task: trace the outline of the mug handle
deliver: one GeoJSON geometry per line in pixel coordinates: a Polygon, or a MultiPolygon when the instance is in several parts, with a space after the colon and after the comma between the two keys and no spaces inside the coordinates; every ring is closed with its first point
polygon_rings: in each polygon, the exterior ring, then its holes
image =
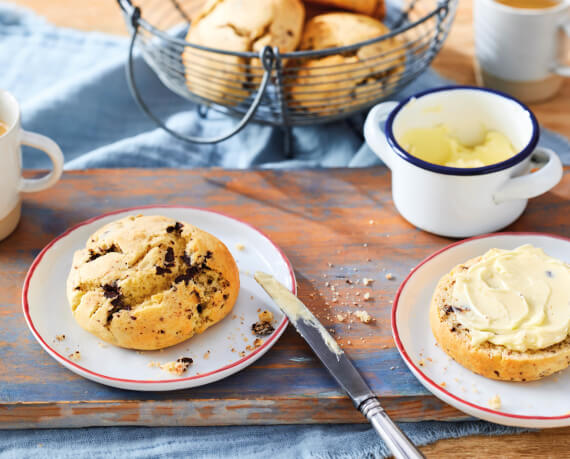
{"type": "MultiPolygon", "coordinates": [[[[570,66],[564,66],[558,65],[554,68],[554,72],[559,75],[567,77],[570,77],[570,66]]],[[[568,24],[560,24],[559,27],[562,33],[564,33],[569,40],[570,38],[570,23],[566,23],[568,24]]]]}
{"type": "Polygon", "coordinates": [[[563,166],[557,154],[550,149],[539,147],[532,153],[533,157],[538,156],[545,160],[540,162],[546,164],[537,171],[520,176],[511,178],[497,191],[493,195],[493,199],[496,205],[509,200],[520,199],[529,199],[540,195],[548,191],[561,181],[563,174],[563,166]]]}
{"type": "Polygon", "coordinates": [[[64,159],[62,151],[56,143],[49,138],[39,134],[22,130],[21,133],[21,144],[44,151],[52,161],[53,168],[51,172],[41,178],[33,179],[22,178],[20,184],[20,192],[37,192],[48,188],[54,185],[62,175],[64,159]]]}
{"type": "Polygon", "coordinates": [[[389,115],[399,104],[399,102],[391,101],[387,101],[374,106],[370,111],[365,121],[364,128],[364,136],[368,145],[377,156],[391,169],[392,169],[390,154],[391,148],[387,141],[386,137],[379,125],[387,119],[389,115]]]}

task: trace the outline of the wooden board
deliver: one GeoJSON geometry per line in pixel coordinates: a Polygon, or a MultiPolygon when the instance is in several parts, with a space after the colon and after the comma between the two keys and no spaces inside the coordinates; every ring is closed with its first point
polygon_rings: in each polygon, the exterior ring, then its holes
{"type": "MultiPolygon", "coordinates": [[[[0,244],[0,427],[41,427],[133,424],[148,425],[191,425],[364,422],[291,326],[270,352],[246,370],[223,381],[204,387],[168,393],[142,393],[115,389],[84,380],[60,366],[39,347],[25,325],[20,303],[22,281],[32,259],[52,238],[78,222],[107,211],[146,204],[178,204],[210,208],[241,218],[262,229],[284,250],[295,268],[301,300],[330,328],[392,414],[397,420],[462,419],[466,416],[430,396],[405,367],[393,345],[390,330],[391,301],[400,282],[421,259],[452,241],[416,230],[399,216],[392,205],[389,172],[381,168],[300,171],[142,170],[111,170],[68,172],[52,190],[26,197],[22,221],[16,232],[0,244]],[[374,325],[338,323],[335,314],[354,308],[353,302],[376,318],[374,325]],[[366,277],[374,280],[371,290],[347,282],[366,277]],[[334,284],[342,300],[334,304],[327,283],[334,284]],[[355,292],[371,291],[373,300],[364,302],[355,292]],[[390,271],[396,279],[387,281],[385,273],[390,271]]],[[[554,191],[531,201],[527,212],[509,230],[528,230],[570,235],[570,174],[567,169],[564,180],[554,191]]]]}

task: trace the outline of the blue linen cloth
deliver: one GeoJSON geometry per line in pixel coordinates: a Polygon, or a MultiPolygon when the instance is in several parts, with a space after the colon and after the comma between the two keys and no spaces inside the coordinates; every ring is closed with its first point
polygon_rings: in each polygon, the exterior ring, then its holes
{"type": "MultiPolygon", "coordinates": [[[[63,148],[66,169],[114,167],[163,167],[186,168],[217,166],[231,168],[276,167],[360,167],[380,164],[380,160],[364,145],[361,130],[363,115],[328,125],[293,129],[293,157],[285,156],[281,129],[252,124],[237,136],[221,144],[209,146],[190,146],[173,138],[158,128],[139,111],[128,90],[124,75],[128,39],[95,33],[86,33],[54,27],[31,13],[0,2],[0,87],[14,93],[21,103],[23,128],[50,136],[63,148]]],[[[389,453],[369,425],[312,425],[308,426],[285,426],[165,428],[123,427],[73,429],[0,431],[0,458],[107,457],[168,457],[175,456],[210,457],[339,458],[384,457],[389,453]]],[[[141,59],[136,59],[137,81],[148,103],[169,126],[186,134],[214,136],[232,127],[237,122],[213,111],[201,116],[194,105],[165,89],[141,59]]],[[[399,424],[414,442],[423,445],[443,438],[514,433],[521,430],[477,421],[455,423],[431,422],[399,424]]],[[[393,99],[399,99],[428,88],[450,84],[432,71],[428,71],[393,99]]],[[[540,143],[557,151],[565,163],[570,163],[570,144],[566,138],[543,130],[540,143]]],[[[34,150],[25,150],[24,166],[32,168],[49,167],[49,160],[34,150]]]]}

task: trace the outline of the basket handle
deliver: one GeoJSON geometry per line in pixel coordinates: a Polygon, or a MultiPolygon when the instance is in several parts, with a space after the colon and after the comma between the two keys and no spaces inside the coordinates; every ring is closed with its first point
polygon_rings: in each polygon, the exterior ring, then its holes
{"type": "Polygon", "coordinates": [[[275,54],[270,46],[265,46],[259,53],[259,57],[263,66],[264,72],[259,88],[251,105],[237,125],[230,131],[220,136],[211,138],[206,138],[184,135],[169,128],[155,115],[144,101],[135,83],[134,74],[133,56],[134,46],[138,33],[139,28],[138,20],[140,17],[140,9],[136,6],[131,13],[131,22],[133,29],[126,68],[126,77],[130,92],[141,110],[161,128],[177,139],[191,143],[204,144],[212,144],[224,141],[241,131],[253,117],[260,104],[269,83],[273,66],[275,59],[275,54]]]}

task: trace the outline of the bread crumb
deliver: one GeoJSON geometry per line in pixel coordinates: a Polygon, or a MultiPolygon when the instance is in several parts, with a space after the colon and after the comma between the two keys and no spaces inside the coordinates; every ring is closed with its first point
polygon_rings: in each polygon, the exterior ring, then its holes
{"type": "Polygon", "coordinates": [[[372,322],[373,318],[372,317],[367,311],[362,310],[358,310],[354,312],[354,315],[363,323],[368,323],[372,322]]]}
{"type": "Polygon", "coordinates": [[[107,346],[107,344],[100,342],[97,343],[99,347],[104,348],[108,347],[107,346]]]}
{"type": "Polygon", "coordinates": [[[499,396],[497,395],[495,395],[495,396],[490,399],[489,399],[488,403],[489,407],[496,410],[501,408],[501,400],[499,396]]]}
{"type": "Polygon", "coordinates": [[[80,351],[77,350],[67,356],[71,360],[76,361],[76,362],[81,360],[81,356],[80,351]]]}
{"type": "Polygon", "coordinates": [[[388,280],[393,280],[394,278],[393,274],[389,272],[385,275],[385,278],[388,280]]]}
{"type": "Polygon", "coordinates": [[[245,249],[245,245],[241,243],[237,243],[236,245],[236,249],[240,251],[246,250],[245,249]]]}
{"type": "Polygon", "coordinates": [[[253,344],[255,348],[256,348],[260,347],[263,343],[264,342],[260,339],[258,338],[256,339],[255,339],[253,344]]]}
{"type": "Polygon", "coordinates": [[[364,242],[363,247],[367,248],[365,247],[368,247],[368,245],[369,244],[365,243],[364,242]]]}
{"type": "Polygon", "coordinates": [[[56,341],[61,342],[65,340],[66,339],[66,335],[64,334],[60,334],[62,335],[56,335],[56,338],[55,336],[56,341]]]}
{"type": "Polygon", "coordinates": [[[259,320],[262,322],[267,323],[271,323],[273,320],[273,313],[267,310],[262,310],[258,315],[259,320]]]}
{"type": "Polygon", "coordinates": [[[363,298],[365,301],[369,301],[371,298],[371,296],[369,292],[365,292],[364,296],[363,294],[363,298]]]}
{"type": "Polygon", "coordinates": [[[208,350],[204,353],[203,357],[204,359],[208,359],[210,356],[211,351],[209,350],[208,350]]]}
{"type": "Polygon", "coordinates": [[[396,367],[395,366],[391,366],[390,369],[391,371],[395,370],[396,367]]]}
{"type": "Polygon", "coordinates": [[[364,286],[368,286],[372,284],[375,281],[372,279],[368,278],[364,278],[363,277],[362,282],[364,286]]]}
{"type": "Polygon", "coordinates": [[[440,385],[441,387],[445,388],[446,386],[446,382],[441,382],[440,385]]]}
{"type": "Polygon", "coordinates": [[[351,345],[351,341],[349,339],[347,342],[348,345],[351,345]]]}
{"type": "MultiPolygon", "coordinates": [[[[164,364],[159,364],[159,366],[162,370],[178,376],[180,376],[184,374],[192,363],[193,363],[193,359],[186,357],[181,357],[174,361],[168,362],[164,364]]],[[[150,365],[155,362],[150,362],[149,367],[150,365]]]]}
{"type": "Polygon", "coordinates": [[[344,322],[346,320],[346,316],[345,316],[342,314],[337,314],[336,317],[339,322],[344,322]]]}
{"type": "Polygon", "coordinates": [[[374,220],[369,220],[368,224],[369,222],[369,225],[373,225],[374,224],[374,220]]]}
{"type": "Polygon", "coordinates": [[[420,366],[424,366],[425,364],[425,363],[424,359],[420,359],[418,363],[420,366]]]}

